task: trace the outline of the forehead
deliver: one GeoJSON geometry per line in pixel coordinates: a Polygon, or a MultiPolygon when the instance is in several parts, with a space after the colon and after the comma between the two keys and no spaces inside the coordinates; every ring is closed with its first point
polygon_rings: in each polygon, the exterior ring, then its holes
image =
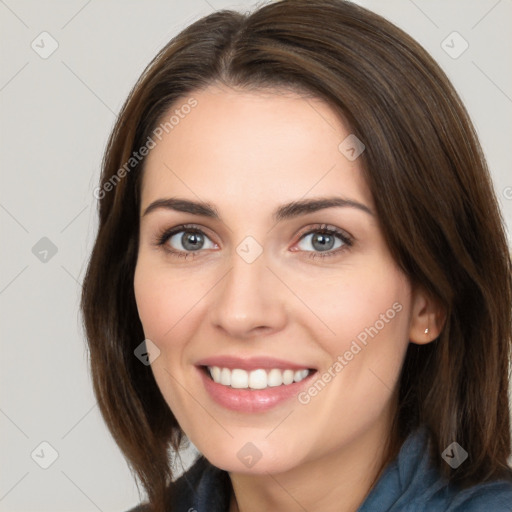
{"type": "Polygon", "coordinates": [[[164,117],[164,122],[175,113],[173,127],[164,134],[146,158],[142,189],[142,205],[165,195],[197,196],[218,201],[236,202],[246,205],[248,201],[274,203],[310,196],[339,194],[366,202],[371,207],[372,199],[363,178],[360,160],[350,161],[338,147],[351,133],[328,104],[317,98],[306,97],[287,91],[244,91],[215,87],[210,87],[177,101],[164,117]],[[180,110],[180,106],[187,104],[191,97],[195,100],[195,107],[180,110]]]}

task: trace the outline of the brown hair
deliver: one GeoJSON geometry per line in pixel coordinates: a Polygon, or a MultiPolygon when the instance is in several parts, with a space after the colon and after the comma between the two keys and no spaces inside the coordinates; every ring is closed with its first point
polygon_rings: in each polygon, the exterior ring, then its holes
{"type": "Polygon", "coordinates": [[[503,477],[512,478],[507,460],[511,452],[508,392],[511,339],[512,292],[511,265],[501,218],[484,157],[469,116],[445,74],[420,45],[394,25],[374,13],[343,0],[286,0],[268,4],[248,14],[220,10],[195,22],[167,44],[147,67],[127,98],[109,140],[104,156],[99,207],[99,229],[83,286],[82,308],[89,349],[94,391],[108,427],[131,467],[143,484],[154,510],[163,512],[167,485],[173,477],[168,448],[178,449],[185,437],[155,382],[150,367],[140,363],[133,351],[145,339],[135,303],[133,282],[138,246],[140,179],[144,158],[120,174],[120,169],[147,140],[165,113],[180,100],[215,82],[246,89],[280,88],[298,90],[325,100],[367,147],[360,158],[390,252],[413,284],[423,287],[446,311],[446,323],[437,341],[424,345],[409,344],[398,388],[398,406],[388,456],[394,456],[408,433],[421,424],[427,425],[433,444],[432,457],[440,472],[461,487],[503,477]],[[442,451],[455,440],[469,452],[469,460],[453,470],[441,458],[442,451]]]}

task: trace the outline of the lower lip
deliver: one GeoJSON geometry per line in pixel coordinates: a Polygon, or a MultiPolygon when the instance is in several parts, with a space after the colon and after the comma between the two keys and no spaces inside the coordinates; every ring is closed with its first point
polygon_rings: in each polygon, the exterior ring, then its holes
{"type": "Polygon", "coordinates": [[[308,385],[311,378],[316,372],[310,373],[306,378],[299,382],[258,390],[232,388],[215,382],[206,374],[203,367],[197,367],[203,381],[205,388],[215,402],[224,407],[231,410],[250,413],[267,411],[298,395],[302,388],[308,385]]]}

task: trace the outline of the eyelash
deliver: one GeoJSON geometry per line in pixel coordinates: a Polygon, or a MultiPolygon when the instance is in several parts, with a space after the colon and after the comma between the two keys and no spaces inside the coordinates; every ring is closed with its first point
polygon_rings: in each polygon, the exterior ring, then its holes
{"type": "MultiPolygon", "coordinates": [[[[319,233],[336,236],[342,241],[344,245],[334,250],[326,251],[301,251],[310,253],[308,257],[314,259],[319,257],[323,259],[327,257],[335,256],[349,249],[353,244],[353,239],[344,232],[333,226],[322,224],[309,229],[307,231],[300,233],[298,243],[306,236],[315,233],[319,233]]],[[[189,256],[193,258],[202,250],[194,251],[177,251],[164,246],[173,235],[181,232],[196,233],[201,234],[209,238],[204,231],[194,224],[184,224],[170,229],[164,230],[157,235],[155,245],[164,249],[167,253],[173,257],[183,258],[187,259],[189,256]]]]}

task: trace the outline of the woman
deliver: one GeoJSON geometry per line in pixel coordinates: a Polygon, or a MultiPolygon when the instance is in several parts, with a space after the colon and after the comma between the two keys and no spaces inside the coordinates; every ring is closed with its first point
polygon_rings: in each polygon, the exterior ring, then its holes
{"type": "Polygon", "coordinates": [[[505,235],[486,164],[469,117],[445,74],[415,41],[378,15],[343,0],[283,1],[264,6],[249,15],[223,10],[197,21],[172,40],[147,67],[124,105],[106,150],[101,183],[94,193],[99,200],[100,226],[84,284],[82,303],[95,392],[108,427],[147,492],[149,503],[133,510],[178,511],[442,511],[511,510],[512,488],[510,422],[507,392],[511,336],[511,269],[505,235]],[[177,452],[189,439],[201,454],[187,473],[174,482],[177,452]]]}

